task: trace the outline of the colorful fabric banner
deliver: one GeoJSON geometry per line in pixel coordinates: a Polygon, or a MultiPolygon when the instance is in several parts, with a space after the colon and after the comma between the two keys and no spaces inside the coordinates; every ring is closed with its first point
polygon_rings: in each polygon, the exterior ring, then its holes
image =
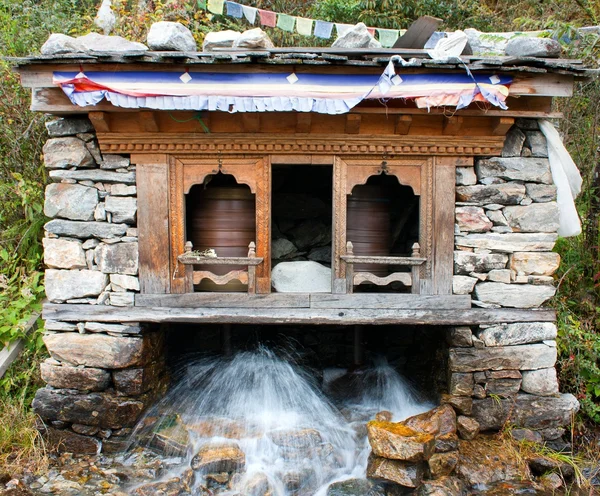
{"type": "Polygon", "coordinates": [[[275,27],[277,19],[276,18],[276,14],[277,13],[260,9],[258,11],[261,25],[272,27],[275,27]]]}
{"type": "Polygon", "coordinates": [[[340,23],[335,23],[338,38],[344,35],[347,31],[353,27],[353,25],[340,23]]]}
{"type": "Polygon", "coordinates": [[[253,7],[245,6],[246,5],[242,6],[243,14],[244,16],[250,24],[254,24],[256,19],[257,12],[257,8],[253,7]]]}
{"type": "Polygon", "coordinates": [[[315,23],[314,36],[325,39],[329,39],[331,36],[333,28],[333,23],[319,20],[318,19],[315,23]]]}
{"type": "Polygon", "coordinates": [[[226,11],[227,15],[233,17],[238,18],[242,18],[243,14],[242,6],[238,3],[230,1],[226,1],[226,11]]]}
{"type": "Polygon", "coordinates": [[[304,36],[311,36],[312,32],[312,29],[314,21],[310,19],[300,17],[296,17],[296,29],[298,33],[304,36]]]}
{"type": "Polygon", "coordinates": [[[393,47],[394,43],[395,43],[399,36],[399,30],[383,29],[378,28],[377,31],[379,35],[379,40],[382,46],[382,47],[389,48],[393,47]]]}
{"type": "Polygon", "coordinates": [[[207,10],[212,13],[214,14],[221,15],[223,14],[224,4],[224,0],[208,0],[207,5],[207,10]]]}
{"type": "Polygon", "coordinates": [[[277,22],[276,26],[281,29],[286,31],[293,32],[296,20],[295,16],[291,16],[286,14],[278,14],[277,18],[277,22]]]}

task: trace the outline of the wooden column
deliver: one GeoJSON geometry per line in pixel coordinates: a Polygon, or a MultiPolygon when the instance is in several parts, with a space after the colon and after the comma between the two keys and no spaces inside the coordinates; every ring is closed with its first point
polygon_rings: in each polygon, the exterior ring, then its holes
{"type": "Polygon", "coordinates": [[[175,294],[179,294],[192,291],[193,281],[189,281],[186,275],[186,267],[178,261],[177,257],[185,252],[185,206],[184,183],[184,167],[182,162],[172,157],[171,156],[169,164],[169,182],[170,186],[169,197],[170,241],[171,250],[170,259],[171,293],[175,294]]]}
{"type": "Polygon", "coordinates": [[[346,246],[346,229],[347,207],[346,185],[347,183],[347,166],[345,162],[338,157],[335,157],[333,168],[333,193],[332,224],[333,228],[332,243],[333,264],[332,265],[332,293],[337,294],[341,294],[346,293],[346,266],[342,261],[340,257],[345,252],[346,246]]]}
{"type": "Polygon", "coordinates": [[[256,292],[259,294],[267,294],[271,292],[271,186],[271,165],[269,156],[256,162],[256,255],[263,258],[263,263],[257,267],[256,274],[256,292]]]}

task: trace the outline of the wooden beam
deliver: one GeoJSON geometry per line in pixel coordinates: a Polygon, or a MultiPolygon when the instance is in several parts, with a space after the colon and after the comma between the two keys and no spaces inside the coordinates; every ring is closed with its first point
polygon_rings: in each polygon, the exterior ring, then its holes
{"type": "Polygon", "coordinates": [[[135,298],[135,307],[199,308],[310,308],[310,295],[306,294],[280,293],[250,295],[246,293],[190,293],[179,295],[145,294],[137,294],[135,298]]]}
{"type": "Polygon", "coordinates": [[[139,121],[141,125],[143,131],[148,132],[160,132],[159,127],[156,118],[155,113],[151,111],[139,111],[139,121]]]}
{"type": "Polygon", "coordinates": [[[244,132],[259,132],[260,128],[260,115],[257,113],[242,113],[241,116],[243,124],[244,132]]]}
{"type": "Polygon", "coordinates": [[[110,132],[110,114],[103,112],[99,112],[95,111],[93,112],[89,112],[89,118],[93,125],[97,133],[103,133],[110,132]]]}
{"type": "Polygon", "coordinates": [[[345,132],[348,134],[359,134],[360,132],[361,120],[362,118],[360,114],[346,114],[346,121],[345,132]]]}
{"type": "Polygon", "coordinates": [[[310,133],[312,120],[312,113],[297,113],[296,132],[299,134],[310,133]]]}
{"type": "Polygon", "coordinates": [[[474,161],[473,157],[436,157],[436,166],[474,166],[474,161]]]}
{"type": "Polygon", "coordinates": [[[117,307],[97,305],[61,304],[44,304],[43,309],[43,319],[78,322],[84,321],[103,322],[154,322],[267,324],[300,324],[375,325],[400,324],[413,325],[468,325],[522,322],[556,322],[556,314],[554,310],[497,309],[463,309],[459,310],[405,309],[332,309],[300,308],[295,309],[269,308],[211,308],[117,307]]]}
{"type": "Polygon", "coordinates": [[[494,136],[505,136],[510,128],[513,126],[515,118],[510,117],[499,117],[494,120],[492,132],[494,136]]]}
{"type": "Polygon", "coordinates": [[[444,121],[443,130],[443,135],[453,135],[458,134],[464,123],[464,118],[461,116],[453,116],[449,117],[445,117],[444,121]]]}
{"type": "Polygon", "coordinates": [[[348,309],[366,309],[370,308],[375,309],[409,309],[414,310],[419,309],[444,310],[471,309],[471,297],[468,295],[449,295],[445,296],[429,295],[405,294],[373,294],[360,293],[356,294],[310,294],[310,308],[348,309]]]}
{"type": "Polygon", "coordinates": [[[398,115],[396,119],[395,128],[395,134],[406,135],[409,133],[413,118],[409,115],[398,115]]]}

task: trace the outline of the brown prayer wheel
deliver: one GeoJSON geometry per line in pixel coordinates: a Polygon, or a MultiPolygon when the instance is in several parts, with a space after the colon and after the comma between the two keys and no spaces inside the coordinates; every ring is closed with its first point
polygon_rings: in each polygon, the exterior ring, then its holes
{"type": "MultiPolygon", "coordinates": [[[[347,197],[347,227],[346,240],[352,242],[354,255],[389,256],[391,239],[390,228],[390,203],[389,194],[386,188],[374,185],[362,185],[354,187],[352,195],[347,197]]],[[[356,271],[370,272],[381,277],[387,276],[389,272],[387,266],[374,264],[358,264],[354,267],[356,271]]]]}
{"type": "MultiPolygon", "coordinates": [[[[188,238],[192,242],[194,250],[214,249],[219,257],[246,257],[248,253],[248,246],[256,237],[255,199],[248,187],[239,185],[208,188],[203,190],[191,207],[188,238]]],[[[223,285],[217,285],[205,279],[197,286],[197,290],[212,291],[246,291],[246,286],[236,281],[223,285]]],[[[202,265],[199,270],[206,270],[222,276],[233,270],[247,269],[248,266],[215,265],[202,265]]]]}

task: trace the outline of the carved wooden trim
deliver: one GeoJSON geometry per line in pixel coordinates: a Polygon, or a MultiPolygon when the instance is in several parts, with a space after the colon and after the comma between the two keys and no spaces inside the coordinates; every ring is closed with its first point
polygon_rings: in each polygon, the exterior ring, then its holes
{"type": "Polygon", "coordinates": [[[433,158],[429,157],[422,169],[422,173],[423,195],[421,196],[420,215],[420,237],[419,244],[425,251],[420,253],[426,260],[421,273],[422,277],[430,280],[432,275],[433,243],[433,212],[434,190],[434,163],[433,158]]]}
{"type": "Polygon", "coordinates": [[[170,243],[171,251],[170,255],[171,293],[184,293],[191,290],[191,283],[186,276],[187,272],[185,266],[179,262],[178,256],[184,253],[185,247],[185,199],[183,191],[183,163],[175,158],[171,157],[169,161],[169,207],[170,243]]]}
{"type": "Polygon", "coordinates": [[[244,154],[319,154],[360,155],[368,154],[407,155],[449,155],[453,156],[478,155],[492,156],[501,154],[504,141],[504,136],[464,136],[372,135],[356,135],[350,139],[346,136],[332,135],[283,136],[278,134],[201,134],[187,133],[183,134],[163,133],[97,133],[102,153],[155,153],[188,154],[211,153],[244,154]]]}
{"type": "Polygon", "coordinates": [[[197,184],[202,184],[207,176],[220,173],[232,175],[236,180],[238,184],[243,184],[248,185],[252,193],[256,194],[256,173],[255,169],[256,159],[235,159],[218,157],[208,160],[187,160],[181,157],[180,160],[184,165],[184,193],[188,194],[193,186],[197,184]]]}
{"type": "Polygon", "coordinates": [[[421,193],[421,176],[420,169],[425,162],[423,158],[416,157],[413,159],[403,159],[391,160],[387,159],[377,160],[366,160],[346,159],[347,169],[347,179],[345,186],[347,194],[352,194],[352,191],[355,186],[365,184],[370,177],[376,175],[387,174],[395,176],[401,185],[405,185],[411,187],[415,195],[419,196],[421,193]]]}
{"type": "Polygon", "coordinates": [[[257,266],[256,275],[256,292],[259,294],[267,294],[271,292],[271,181],[271,165],[269,157],[265,157],[255,163],[256,181],[256,256],[263,259],[263,263],[257,266]]]}
{"type": "Polygon", "coordinates": [[[384,277],[380,277],[368,272],[359,272],[354,275],[353,281],[355,286],[359,285],[365,282],[369,282],[378,286],[385,286],[392,282],[399,282],[408,287],[412,286],[412,278],[410,273],[402,272],[396,272],[384,277]]]}
{"type": "Polygon", "coordinates": [[[346,245],[347,196],[345,187],[342,187],[347,184],[347,163],[339,157],[335,157],[333,168],[333,190],[332,201],[333,205],[332,212],[333,217],[332,222],[333,233],[332,234],[332,252],[333,256],[332,285],[332,293],[346,293],[346,265],[341,259],[341,255],[345,253],[346,245]]]}
{"type": "Polygon", "coordinates": [[[209,271],[193,271],[193,281],[195,285],[198,285],[203,279],[207,279],[213,282],[217,285],[224,285],[232,281],[237,280],[244,285],[248,284],[248,270],[234,270],[222,275],[217,275],[209,271]]]}

